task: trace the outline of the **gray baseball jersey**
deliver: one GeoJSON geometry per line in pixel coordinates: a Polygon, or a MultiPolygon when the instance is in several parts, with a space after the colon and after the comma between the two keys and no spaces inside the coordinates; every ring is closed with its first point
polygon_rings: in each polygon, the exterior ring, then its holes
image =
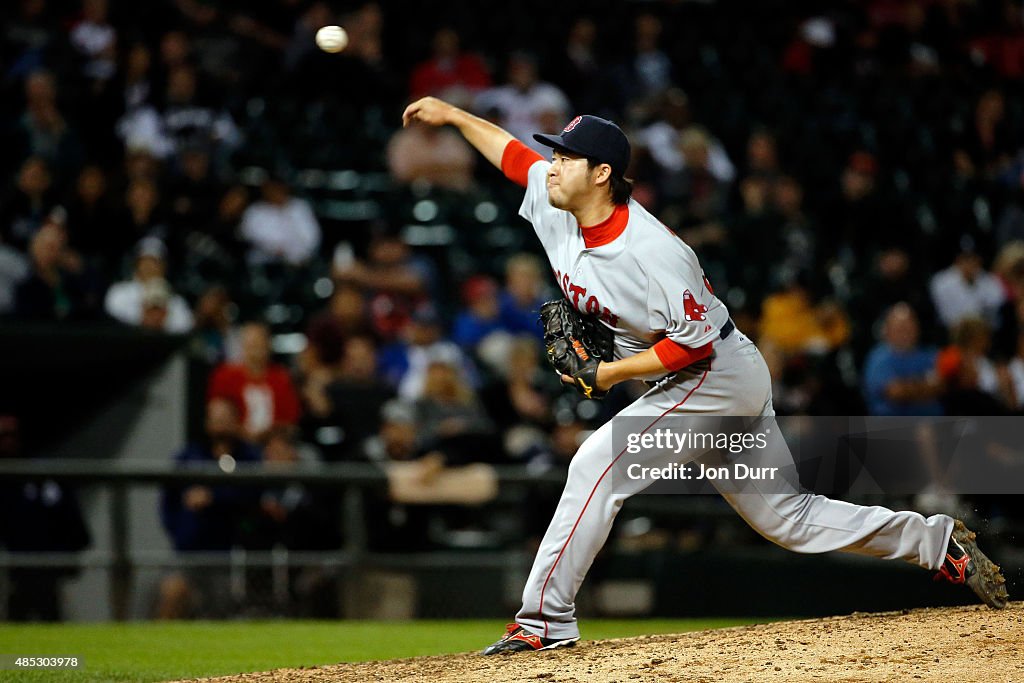
{"type": "Polygon", "coordinates": [[[632,198],[627,205],[628,217],[624,232],[609,243],[588,249],[574,215],[549,205],[546,184],[549,162],[541,161],[531,165],[526,193],[519,214],[531,222],[544,248],[557,281],[565,296],[581,312],[595,315],[615,332],[616,358],[628,357],[646,349],[664,337],[691,348],[697,348],[716,338],[730,317],[726,307],[714,294],[706,279],[694,251],[632,198]]]}
{"type": "MultiPolygon", "coordinates": [[[[519,213],[533,224],[565,296],[582,312],[595,314],[616,332],[616,356],[620,359],[644,350],[665,336],[691,348],[714,342],[714,358],[709,368],[684,369],[662,381],[618,414],[643,419],[649,429],[667,415],[773,416],[770,373],[756,346],[738,330],[721,335],[729,313],[708,286],[695,253],[635,201],[628,202],[626,228],[609,242],[588,248],[573,215],[549,205],[546,186],[547,161],[536,161],[529,170],[527,192],[519,213]]],[[[549,638],[568,639],[579,637],[574,600],[584,577],[609,534],[614,519],[624,501],[647,485],[643,483],[613,488],[610,471],[623,454],[614,448],[610,421],[587,438],[572,459],[563,493],[537,554],[523,593],[523,605],[515,620],[530,632],[549,638]]],[[[726,501],[761,535],[781,546],[806,554],[838,550],[890,559],[899,558],[932,570],[942,565],[954,521],[946,515],[923,516],[914,512],[895,512],[883,507],[864,507],[808,493],[782,493],[755,480],[721,492],[726,501]]],[[[750,467],[793,465],[787,449],[750,450],[745,456],[750,467]]],[[[662,466],[667,455],[659,451],[632,456],[645,465],[662,466]]],[[[672,462],[685,463],[704,454],[704,450],[671,454],[672,462]]]]}

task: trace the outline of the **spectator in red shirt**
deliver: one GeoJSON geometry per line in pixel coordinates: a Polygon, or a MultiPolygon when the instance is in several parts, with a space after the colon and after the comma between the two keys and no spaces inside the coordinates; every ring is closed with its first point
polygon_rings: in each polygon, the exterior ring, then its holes
{"type": "Polygon", "coordinates": [[[443,27],[434,34],[432,45],[433,53],[431,58],[417,65],[412,72],[410,84],[411,97],[413,100],[428,95],[438,96],[450,101],[462,102],[468,105],[479,91],[490,87],[491,79],[483,60],[476,54],[461,51],[459,37],[456,31],[450,27],[443,27]]]}
{"type": "Polygon", "coordinates": [[[238,405],[246,438],[260,444],[271,428],[294,427],[300,417],[300,407],[298,395],[288,370],[282,365],[271,362],[270,335],[268,327],[262,323],[248,323],[240,330],[241,363],[224,363],[213,372],[208,389],[208,399],[226,398],[238,405]]]}

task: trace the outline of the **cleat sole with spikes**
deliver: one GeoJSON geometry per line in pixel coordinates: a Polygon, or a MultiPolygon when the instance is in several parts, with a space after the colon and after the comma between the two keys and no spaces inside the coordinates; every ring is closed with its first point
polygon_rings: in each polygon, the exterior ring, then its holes
{"type": "Polygon", "coordinates": [[[952,538],[962,546],[970,558],[974,571],[969,573],[965,582],[978,596],[987,605],[995,609],[1001,609],[1006,607],[1009,599],[1006,583],[999,566],[990,561],[988,557],[978,548],[976,541],[976,534],[968,529],[962,521],[955,520],[952,538]]]}

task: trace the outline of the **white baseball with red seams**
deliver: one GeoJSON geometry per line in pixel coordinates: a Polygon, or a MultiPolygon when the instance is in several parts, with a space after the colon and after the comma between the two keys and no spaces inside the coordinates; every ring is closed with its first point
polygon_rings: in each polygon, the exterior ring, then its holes
{"type": "MultiPolygon", "coordinates": [[[[694,349],[714,341],[714,354],[709,370],[684,370],[661,382],[617,415],[627,417],[650,417],[649,430],[665,415],[773,416],[770,374],[756,346],[737,329],[722,340],[719,333],[729,320],[728,308],[712,293],[693,250],[633,200],[628,201],[626,228],[612,240],[588,248],[574,215],[549,205],[546,184],[549,162],[539,160],[529,168],[527,191],[519,213],[533,224],[564,294],[581,312],[594,314],[614,331],[616,360],[644,351],[665,337],[694,349]]],[[[566,485],[533,564],[516,621],[526,629],[547,638],[570,639],[580,636],[575,615],[575,596],[598,551],[605,542],[622,503],[651,482],[638,481],[632,488],[618,480],[613,492],[610,470],[621,454],[614,452],[611,421],[594,432],[580,447],[570,465],[566,485]]],[[[942,565],[953,524],[952,518],[855,505],[807,493],[779,493],[760,491],[758,481],[749,481],[738,493],[735,486],[721,494],[743,519],[764,537],[786,548],[807,554],[840,550],[889,559],[902,559],[933,571],[942,565]]],[[[784,463],[755,461],[761,453],[778,455],[780,449],[754,450],[745,464],[753,468],[784,463]]],[[[643,465],[660,465],[663,454],[631,456],[643,465]]],[[[674,462],[689,462],[704,451],[675,455],[674,462]]]]}

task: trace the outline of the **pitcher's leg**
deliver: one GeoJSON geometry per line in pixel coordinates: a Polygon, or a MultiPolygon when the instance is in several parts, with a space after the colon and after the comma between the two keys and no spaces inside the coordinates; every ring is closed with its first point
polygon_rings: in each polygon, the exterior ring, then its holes
{"type": "Polygon", "coordinates": [[[888,559],[902,559],[928,569],[936,570],[942,565],[953,524],[952,517],[940,514],[926,518],[919,513],[907,511],[898,512],[879,506],[861,506],[809,493],[764,493],[757,491],[723,492],[723,496],[748,524],[766,538],[785,548],[802,553],[821,553],[838,550],[888,559]]]}
{"type": "Polygon", "coordinates": [[[777,480],[751,480],[719,487],[720,493],[747,523],[767,539],[785,548],[802,553],[821,553],[839,550],[888,559],[902,559],[933,571],[942,565],[953,526],[953,519],[946,515],[936,515],[926,518],[919,513],[908,511],[897,512],[881,506],[862,506],[806,492],[800,489],[794,459],[781,431],[775,421],[770,392],[760,412],[769,433],[766,447],[751,449],[744,454],[742,462],[752,468],[775,468],[790,475],[777,480]]]}
{"type": "MultiPolygon", "coordinates": [[[[613,476],[613,468],[623,452],[616,453],[613,441],[613,421],[601,427],[584,442],[571,462],[565,487],[552,520],[541,543],[523,594],[523,606],[516,618],[517,623],[534,633],[547,638],[573,638],[579,635],[575,617],[575,596],[594,559],[608,538],[614,519],[625,500],[647,486],[650,482],[625,480],[613,476]]],[[[654,428],[659,420],[698,397],[708,374],[696,373],[670,386],[653,389],[618,414],[615,419],[636,418],[627,428],[641,430],[654,428]]],[[[665,464],[670,461],[687,461],[691,456],[645,451],[638,457],[648,464],[665,464]]]]}
{"type": "MultiPolygon", "coordinates": [[[[1003,608],[1009,603],[1005,580],[999,569],[977,546],[974,535],[960,522],[941,514],[926,518],[919,513],[907,511],[896,512],[881,506],[862,506],[794,490],[782,490],[763,480],[720,493],[752,527],[768,539],[784,547],[798,552],[819,553],[837,550],[887,559],[901,559],[930,570],[941,570],[940,575],[954,583],[967,585],[987,604],[994,608],[1003,608]]],[[[766,465],[773,467],[783,464],[766,453],[753,450],[748,453],[752,466],[766,465]]],[[[784,453],[791,461],[792,457],[786,447],[784,453]]]]}
{"type": "Polygon", "coordinates": [[[594,559],[607,539],[615,517],[627,495],[612,493],[612,425],[609,421],[588,438],[571,461],[566,484],[551,522],[542,540],[523,593],[523,605],[516,618],[517,623],[546,638],[571,638],[580,636],[575,617],[575,596],[594,559]]]}

